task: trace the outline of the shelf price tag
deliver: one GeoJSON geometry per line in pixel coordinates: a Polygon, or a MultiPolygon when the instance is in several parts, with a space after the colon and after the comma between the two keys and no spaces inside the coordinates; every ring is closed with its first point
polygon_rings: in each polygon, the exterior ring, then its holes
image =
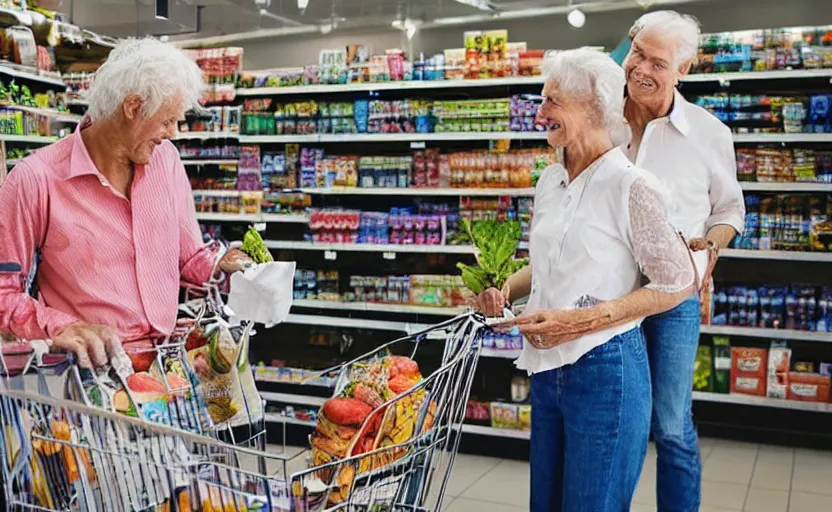
{"type": "Polygon", "coordinates": [[[335,251],[328,250],[324,252],[324,256],[325,260],[332,261],[336,260],[337,258],[337,252],[335,251]]]}
{"type": "Polygon", "coordinates": [[[410,144],[410,148],[413,149],[425,149],[427,144],[423,141],[420,142],[411,142],[410,144]]]}
{"type": "Polygon", "coordinates": [[[254,223],[253,226],[254,230],[258,232],[265,232],[267,226],[265,222],[257,222],[259,223],[254,223]]]}
{"type": "Polygon", "coordinates": [[[394,252],[384,252],[383,254],[383,258],[386,260],[395,260],[396,258],[396,253],[394,252]]]}

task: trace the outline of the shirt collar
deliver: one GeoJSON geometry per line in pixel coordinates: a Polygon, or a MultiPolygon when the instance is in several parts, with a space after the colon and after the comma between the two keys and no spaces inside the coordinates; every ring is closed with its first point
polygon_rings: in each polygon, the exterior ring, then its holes
{"type": "Polygon", "coordinates": [[[100,177],[100,173],[93,162],[84,142],[81,134],[82,130],[87,128],[92,124],[89,117],[85,117],[78,125],[74,133],[70,136],[72,147],[70,158],[70,166],[64,178],[65,181],[78,177],[88,175],[94,175],[100,177]]]}
{"type": "Polygon", "coordinates": [[[687,137],[690,130],[690,126],[686,114],[686,110],[687,102],[677,89],[674,93],[674,102],[669,117],[670,121],[683,136],[687,137]]]}

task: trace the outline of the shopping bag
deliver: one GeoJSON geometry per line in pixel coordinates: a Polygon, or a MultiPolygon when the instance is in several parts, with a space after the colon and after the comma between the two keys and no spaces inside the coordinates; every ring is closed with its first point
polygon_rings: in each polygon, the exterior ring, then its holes
{"type": "Polygon", "coordinates": [[[270,326],[283,322],[288,316],[293,300],[293,280],[296,266],[296,262],[270,262],[251,266],[243,271],[232,274],[230,282],[230,292],[228,297],[227,306],[233,313],[232,318],[260,323],[270,326]]]}

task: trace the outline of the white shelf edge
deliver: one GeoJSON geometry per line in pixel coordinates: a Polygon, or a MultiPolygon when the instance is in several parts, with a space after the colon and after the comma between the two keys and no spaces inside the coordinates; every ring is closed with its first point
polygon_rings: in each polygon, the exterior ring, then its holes
{"type": "Polygon", "coordinates": [[[8,142],[16,142],[49,144],[54,142],[58,140],[58,138],[49,136],[25,135],[0,134],[0,140],[8,142]]]}
{"type": "Polygon", "coordinates": [[[259,383],[282,384],[290,384],[307,386],[321,388],[330,389],[335,386],[331,386],[317,383],[305,383],[289,381],[281,380],[277,380],[259,379],[255,377],[255,382],[259,383]]]}
{"type": "Polygon", "coordinates": [[[442,316],[456,316],[464,313],[470,309],[463,307],[444,307],[424,306],[405,304],[392,304],[360,302],[351,302],[297,299],[293,301],[293,306],[303,308],[312,308],[336,310],[367,312],[376,312],[408,314],[418,314],[442,316]]]}
{"type": "Polygon", "coordinates": [[[262,398],[267,401],[279,402],[293,404],[305,405],[319,407],[323,405],[327,398],[314,396],[285,393],[268,392],[260,391],[259,393],[262,398]]]}
{"type": "Polygon", "coordinates": [[[27,106],[4,103],[0,103],[0,108],[5,108],[13,110],[18,110],[32,113],[38,115],[50,117],[56,121],[61,122],[79,123],[83,120],[83,116],[66,112],[59,111],[54,109],[27,106]]]}
{"type": "Polygon", "coordinates": [[[709,73],[694,74],[683,77],[681,82],[689,82],[734,81],[776,79],[817,78],[832,77],[832,69],[806,69],[739,72],[709,73]]]}
{"type": "Polygon", "coordinates": [[[741,187],[745,191],[755,191],[762,192],[766,191],[779,192],[832,192],[832,183],[800,182],[739,182],[741,187]]]}
{"type": "Polygon", "coordinates": [[[710,392],[701,392],[693,391],[693,400],[707,402],[757,406],[764,407],[829,413],[832,412],[832,404],[820,402],[807,402],[756,396],[737,394],[725,394],[710,392]]]}
{"type": "Polygon", "coordinates": [[[832,252],[803,252],[797,251],[753,250],[731,249],[724,249],[719,251],[719,256],[725,258],[755,259],[799,261],[808,262],[832,262],[832,252]]]}
{"type": "Polygon", "coordinates": [[[287,214],[244,214],[222,213],[196,212],[197,220],[224,222],[255,222],[278,223],[309,223],[309,217],[305,215],[287,214]]]}
{"type": "Polygon", "coordinates": [[[430,253],[443,254],[475,254],[475,248],[471,246],[460,245],[456,246],[450,245],[395,245],[373,244],[350,244],[318,243],[307,241],[296,241],[264,240],[266,246],[271,249],[299,250],[359,252],[382,252],[405,253],[421,253],[426,254],[430,253]]]}
{"type": "Polygon", "coordinates": [[[497,428],[463,423],[462,428],[462,432],[465,433],[489,436],[505,438],[521,439],[526,440],[530,440],[530,432],[528,431],[509,429],[501,429],[497,428]]]}
{"type": "Polygon", "coordinates": [[[265,143],[339,143],[362,142],[408,142],[486,140],[545,140],[548,135],[544,132],[510,132],[446,132],[383,134],[317,134],[295,135],[239,135],[239,141],[244,144],[265,143]]]}
{"type": "Polygon", "coordinates": [[[195,196],[216,197],[240,197],[242,194],[242,192],[238,190],[212,190],[206,189],[204,190],[196,189],[192,191],[195,196]]]}
{"type": "Polygon", "coordinates": [[[397,196],[498,196],[533,197],[535,188],[421,188],[411,187],[393,188],[341,187],[335,188],[300,188],[301,192],[312,195],[374,195],[397,196]]]}
{"type": "Polygon", "coordinates": [[[185,159],[181,159],[182,164],[185,166],[213,165],[238,165],[238,160],[234,159],[191,159],[193,160],[185,159]]]}
{"type": "Polygon", "coordinates": [[[402,81],[372,82],[365,82],[345,84],[328,84],[276,87],[246,88],[238,88],[235,93],[239,96],[268,96],[298,94],[321,94],[337,92],[352,92],[390,90],[412,90],[433,89],[523,85],[543,85],[544,81],[541,76],[533,76],[529,77],[512,77],[488,79],[448,80],[402,81]]]}
{"type": "Polygon", "coordinates": [[[832,142],[832,133],[761,133],[757,134],[753,133],[733,133],[733,139],[735,143],[764,143],[797,142],[832,142]]]}
{"type": "Polygon", "coordinates": [[[325,325],[328,327],[340,327],[390,331],[410,334],[430,328],[430,324],[403,322],[372,320],[360,318],[336,317],[319,315],[297,314],[291,313],[283,323],[305,325],[325,325]]]}
{"type": "Polygon", "coordinates": [[[699,331],[703,334],[731,336],[803,341],[825,343],[832,343],[832,332],[820,332],[779,329],[759,328],[713,325],[702,325],[699,331]]]}
{"type": "Polygon", "coordinates": [[[237,139],[241,136],[236,132],[178,132],[171,140],[193,140],[198,139],[202,140],[217,139],[237,139]]]}
{"type": "Polygon", "coordinates": [[[521,350],[517,349],[507,350],[487,348],[483,348],[480,353],[481,357],[494,358],[510,359],[512,360],[516,359],[520,356],[521,350]]]}
{"type": "Polygon", "coordinates": [[[299,419],[287,416],[277,413],[265,413],[265,421],[268,423],[281,423],[299,425],[313,428],[316,426],[316,422],[300,420],[299,419]]]}
{"type": "Polygon", "coordinates": [[[51,77],[38,74],[38,71],[34,69],[30,72],[16,69],[12,67],[4,65],[0,65],[0,73],[6,74],[12,76],[40,82],[56,86],[62,89],[66,89],[66,83],[59,78],[51,77]]]}

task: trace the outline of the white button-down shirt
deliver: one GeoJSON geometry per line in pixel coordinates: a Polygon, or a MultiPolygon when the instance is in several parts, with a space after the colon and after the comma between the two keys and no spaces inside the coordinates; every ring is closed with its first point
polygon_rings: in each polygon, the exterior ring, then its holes
{"type": "MultiPolygon", "coordinates": [[[[661,186],[651,174],[635,167],[619,147],[604,155],[569,183],[567,170],[558,163],[544,170],[536,187],[530,243],[530,262],[532,266],[532,289],[526,311],[549,309],[576,309],[624,297],[638,288],[642,273],[650,279],[650,287],[671,293],[682,291],[694,282],[694,273],[688,250],[670,223],[667,214],[667,197],[661,190],[661,186]]],[[[591,334],[550,349],[540,350],[526,343],[516,365],[530,373],[542,372],[573,363],[586,353],[616,336],[640,325],[641,319],[634,319],[628,323],[591,334]]]]}
{"type": "MultiPolygon", "coordinates": [[[[743,193],[737,179],[735,154],[732,134],[729,128],[706,110],[688,102],[677,90],[672,110],[668,116],[651,121],[646,127],[635,160],[635,165],[654,174],[665,188],[672,201],[670,214],[673,225],[687,240],[704,237],[711,227],[722,224],[731,226],[739,233],[744,232],[745,210],[743,193]]],[[[693,253],[700,280],[707,267],[707,251],[693,253]]]]}

